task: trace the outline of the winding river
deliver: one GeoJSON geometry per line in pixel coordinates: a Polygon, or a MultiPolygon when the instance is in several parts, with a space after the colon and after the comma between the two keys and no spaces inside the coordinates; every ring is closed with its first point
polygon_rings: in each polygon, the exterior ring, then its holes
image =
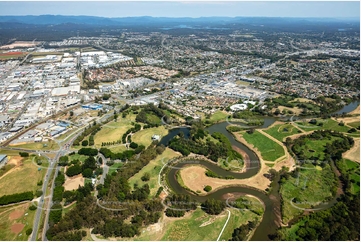
{"type": "MultiPolygon", "coordinates": [[[[268,235],[274,233],[280,225],[280,200],[278,192],[279,188],[278,177],[275,178],[272,184],[271,192],[268,194],[254,188],[234,185],[219,189],[204,196],[195,195],[184,188],[179,184],[176,178],[177,172],[183,167],[187,165],[187,163],[184,162],[173,165],[174,169],[169,169],[167,176],[167,181],[170,189],[179,194],[188,194],[193,199],[197,201],[202,202],[210,198],[225,200],[225,195],[232,193],[239,193],[252,195],[260,199],[264,203],[265,209],[262,219],[255,231],[251,239],[261,241],[269,240],[268,235]]],[[[243,173],[237,173],[225,170],[213,163],[205,161],[200,161],[199,164],[216,173],[221,176],[225,176],[229,175],[233,176],[237,179],[243,179],[251,177],[257,174],[261,166],[259,158],[254,152],[234,138],[226,129],[229,124],[227,121],[210,126],[207,130],[212,134],[214,132],[219,132],[223,134],[228,138],[232,145],[237,147],[247,153],[251,161],[247,170],[243,173]]],[[[162,138],[160,142],[161,144],[168,145],[168,143],[173,137],[183,131],[186,137],[189,137],[189,128],[182,128],[172,129],[168,135],[162,138]]],[[[359,104],[359,102],[354,102],[335,113],[352,112],[359,104]]],[[[265,123],[257,128],[264,128],[269,126],[277,120],[275,118],[265,117],[265,123]]],[[[314,209],[324,209],[332,206],[336,201],[336,197],[326,204],[314,207],[314,209]]]]}

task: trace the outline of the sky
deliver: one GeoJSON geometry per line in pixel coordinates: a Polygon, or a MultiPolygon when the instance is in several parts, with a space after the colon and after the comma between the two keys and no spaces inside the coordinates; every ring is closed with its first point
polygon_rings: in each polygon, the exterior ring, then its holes
{"type": "Polygon", "coordinates": [[[0,1],[0,15],[41,15],[45,14],[60,15],[85,15],[90,16],[113,17],[147,16],[160,17],[203,17],[218,16],[233,17],[237,16],[254,17],[309,17],[356,18],[360,17],[360,1],[253,1],[202,1],[198,2],[192,1],[170,1],[166,2],[160,1],[110,1],[106,2],[94,1],[7,1],[0,1]]]}

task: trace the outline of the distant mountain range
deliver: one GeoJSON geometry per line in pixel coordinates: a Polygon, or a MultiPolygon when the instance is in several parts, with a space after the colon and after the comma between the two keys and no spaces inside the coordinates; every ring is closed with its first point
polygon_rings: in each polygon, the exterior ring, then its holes
{"type": "Polygon", "coordinates": [[[157,17],[144,16],[142,17],[135,17],[113,18],[89,16],[75,16],[53,15],[40,15],[38,16],[30,15],[24,16],[0,16],[0,22],[5,23],[20,23],[24,24],[47,25],[51,24],[55,25],[72,23],[73,24],[82,24],[104,26],[140,25],[167,24],[165,25],[173,24],[203,24],[201,23],[214,24],[244,23],[253,24],[271,24],[269,23],[278,24],[286,24],[304,22],[312,23],[339,22],[348,22],[359,23],[359,19],[347,19],[325,18],[293,18],[247,17],[209,17],[191,18],[187,17],[181,18],[157,17]]]}

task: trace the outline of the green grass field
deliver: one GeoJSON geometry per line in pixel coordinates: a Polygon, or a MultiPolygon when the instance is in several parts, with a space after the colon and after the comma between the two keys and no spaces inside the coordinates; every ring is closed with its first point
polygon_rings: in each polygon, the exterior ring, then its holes
{"type": "Polygon", "coordinates": [[[58,150],[59,148],[58,144],[52,140],[48,142],[36,142],[24,144],[16,145],[11,145],[10,147],[20,148],[32,150],[58,150]],[[43,146],[46,145],[45,147],[43,146]]]}
{"type": "Polygon", "coordinates": [[[286,223],[295,216],[303,213],[303,210],[292,206],[291,202],[293,198],[297,199],[294,204],[298,207],[303,208],[311,208],[311,206],[323,202],[328,198],[332,198],[331,188],[337,186],[335,176],[331,168],[328,164],[320,170],[320,167],[316,167],[310,164],[309,164],[303,166],[311,169],[300,169],[299,174],[294,177],[291,176],[287,179],[283,178],[280,183],[282,183],[280,192],[282,196],[283,200],[283,204],[282,209],[283,219],[284,223],[286,223]]]}
{"type": "Polygon", "coordinates": [[[256,130],[253,134],[249,134],[246,132],[241,131],[243,132],[240,132],[245,140],[249,143],[253,145],[259,150],[261,154],[263,159],[269,161],[274,161],[281,157],[285,155],[283,148],[281,146],[262,134],[257,131],[256,130]]]}
{"type": "Polygon", "coordinates": [[[113,152],[116,153],[120,153],[126,151],[127,149],[125,145],[117,145],[113,146],[104,146],[109,149],[113,152]]]}
{"type": "Polygon", "coordinates": [[[222,217],[219,216],[209,215],[204,212],[198,208],[192,214],[190,218],[173,221],[167,224],[167,230],[161,240],[171,241],[176,240],[176,241],[183,240],[194,240],[192,241],[201,240],[215,241],[217,238],[223,226],[227,219],[228,212],[224,212],[222,217]],[[200,227],[204,223],[213,219],[215,221],[211,224],[206,226],[200,227]]]}
{"type": "Polygon", "coordinates": [[[321,160],[325,159],[324,158],[324,153],[325,147],[327,143],[331,143],[335,141],[335,140],[339,140],[342,138],[338,138],[333,136],[329,139],[317,140],[309,139],[307,138],[306,144],[307,145],[303,146],[303,153],[307,159],[309,159],[313,157],[317,157],[321,160]]]}
{"type": "Polygon", "coordinates": [[[171,149],[167,148],[166,149],[161,155],[160,155],[155,159],[150,161],[149,164],[144,167],[136,174],[128,180],[131,187],[132,188],[133,188],[135,183],[137,183],[139,187],[143,186],[146,183],[149,185],[150,189],[150,197],[154,197],[159,187],[158,180],[158,175],[162,166],[171,158],[179,156],[176,152],[171,149]],[[150,180],[146,182],[144,182],[140,179],[146,172],[150,174],[150,180]]]}
{"type": "Polygon", "coordinates": [[[124,133],[129,129],[133,127],[132,123],[131,116],[129,114],[127,118],[121,118],[121,114],[118,118],[117,122],[112,121],[102,127],[102,129],[95,135],[94,140],[95,144],[97,148],[101,148],[102,141],[103,142],[110,142],[114,141],[121,140],[124,133]]]}
{"type": "Polygon", "coordinates": [[[358,128],[360,126],[360,122],[357,121],[355,122],[348,123],[346,124],[355,128],[358,128]]]}
{"type": "Polygon", "coordinates": [[[25,204],[10,206],[3,209],[0,213],[0,241],[24,241],[28,240],[28,235],[25,233],[27,229],[32,228],[35,214],[36,211],[32,211],[27,208],[32,204],[30,202],[25,204]],[[14,224],[21,224],[25,225],[22,230],[18,233],[13,232],[11,229],[14,224]],[[20,215],[18,218],[12,217],[14,211],[20,215]]]}
{"type": "Polygon", "coordinates": [[[143,145],[146,147],[147,147],[152,143],[152,139],[151,138],[154,134],[159,135],[162,137],[168,134],[168,130],[163,126],[159,126],[154,128],[144,129],[137,132],[133,135],[132,136],[132,141],[138,144],[139,145],[143,145]]]}
{"type": "Polygon", "coordinates": [[[350,128],[346,126],[340,126],[338,122],[332,119],[315,119],[317,120],[317,124],[315,125],[308,122],[304,122],[300,121],[301,122],[295,122],[295,124],[299,126],[302,129],[306,131],[310,131],[324,129],[328,129],[340,132],[347,132],[350,128]],[[322,126],[318,126],[319,123],[323,123],[323,125],[322,126]]]}
{"type": "Polygon", "coordinates": [[[221,111],[217,111],[213,114],[212,114],[209,120],[213,123],[213,122],[224,121],[225,121],[228,115],[226,112],[221,111]]]}
{"type": "Polygon", "coordinates": [[[290,124],[279,124],[281,125],[276,125],[264,131],[273,137],[282,142],[284,138],[285,138],[294,134],[297,134],[299,130],[292,125],[290,124]]]}
{"type": "Polygon", "coordinates": [[[70,156],[69,157],[69,162],[73,161],[74,160],[78,160],[82,162],[84,162],[84,160],[88,157],[84,155],[80,155],[76,153],[70,156]]]}
{"type": "Polygon", "coordinates": [[[1,195],[9,195],[11,194],[32,191],[34,192],[40,188],[37,185],[38,182],[43,179],[47,169],[42,169],[38,172],[38,167],[33,163],[31,158],[27,159],[22,161],[22,165],[19,166],[12,169],[0,178],[0,187],[1,195]]]}

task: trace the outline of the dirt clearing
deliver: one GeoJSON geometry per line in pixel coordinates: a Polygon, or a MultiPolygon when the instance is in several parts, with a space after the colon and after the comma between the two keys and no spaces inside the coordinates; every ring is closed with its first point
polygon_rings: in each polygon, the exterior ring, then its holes
{"type": "Polygon", "coordinates": [[[14,220],[20,218],[22,215],[23,217],[24,211],[22,210],[16,210],[12,212],[11,212],[9,216],[10,221],[11,220],[14,220]]]}
{"type": "Polygon", "coordinates": [[[79,186],[84,186],[84,179],[81,174],[76,176],[75,176],[71,178],[67,178],[64,184],[65,191],[69,191],[78,189],[79,186]]]}
{"type": "Polygon", "coordinates": [[[360,139],[354,139],[354,146],[349,150],[344,153],[343,154],[343,158],[346,158],[353,161],[360,163],[360,139]]]}
{"type": "Polygon", "coordinates": [[[19,156],[11,156],[8,162],[8,164],[12,164],[16,166],[17,167],[21,165],[21,162],[23,158],[19,156]]]}
{"type": "Polygon", "coordinates": [[[180,174],[185,186],[189,188],[194,191],[201,191],[201,194],[207,194],[202,190],[206,185],[210,185],[212,187],[212,191],[230,185],[244,185],[254,187],[259,189],[264,190],[269,186],[270,182],[267,178],[262,175],[268,172],[269,168],[265,165],[263,165],[260,171],[254,176],[250,178],[246,179],[235,179],[229,180],[216,178],[212,178],[205,175],[206,168],[201,166],[191,165],[193,166],[188,166],[180,170],[180,174]]]}
{"type": "Polygon", "coordinates": [[[11,231],[16,234],[20,233],[23,229],[25,226],[26,225],[19,223],[15,223],[17,224],[13,224],[11,227],[11,231]]]}

